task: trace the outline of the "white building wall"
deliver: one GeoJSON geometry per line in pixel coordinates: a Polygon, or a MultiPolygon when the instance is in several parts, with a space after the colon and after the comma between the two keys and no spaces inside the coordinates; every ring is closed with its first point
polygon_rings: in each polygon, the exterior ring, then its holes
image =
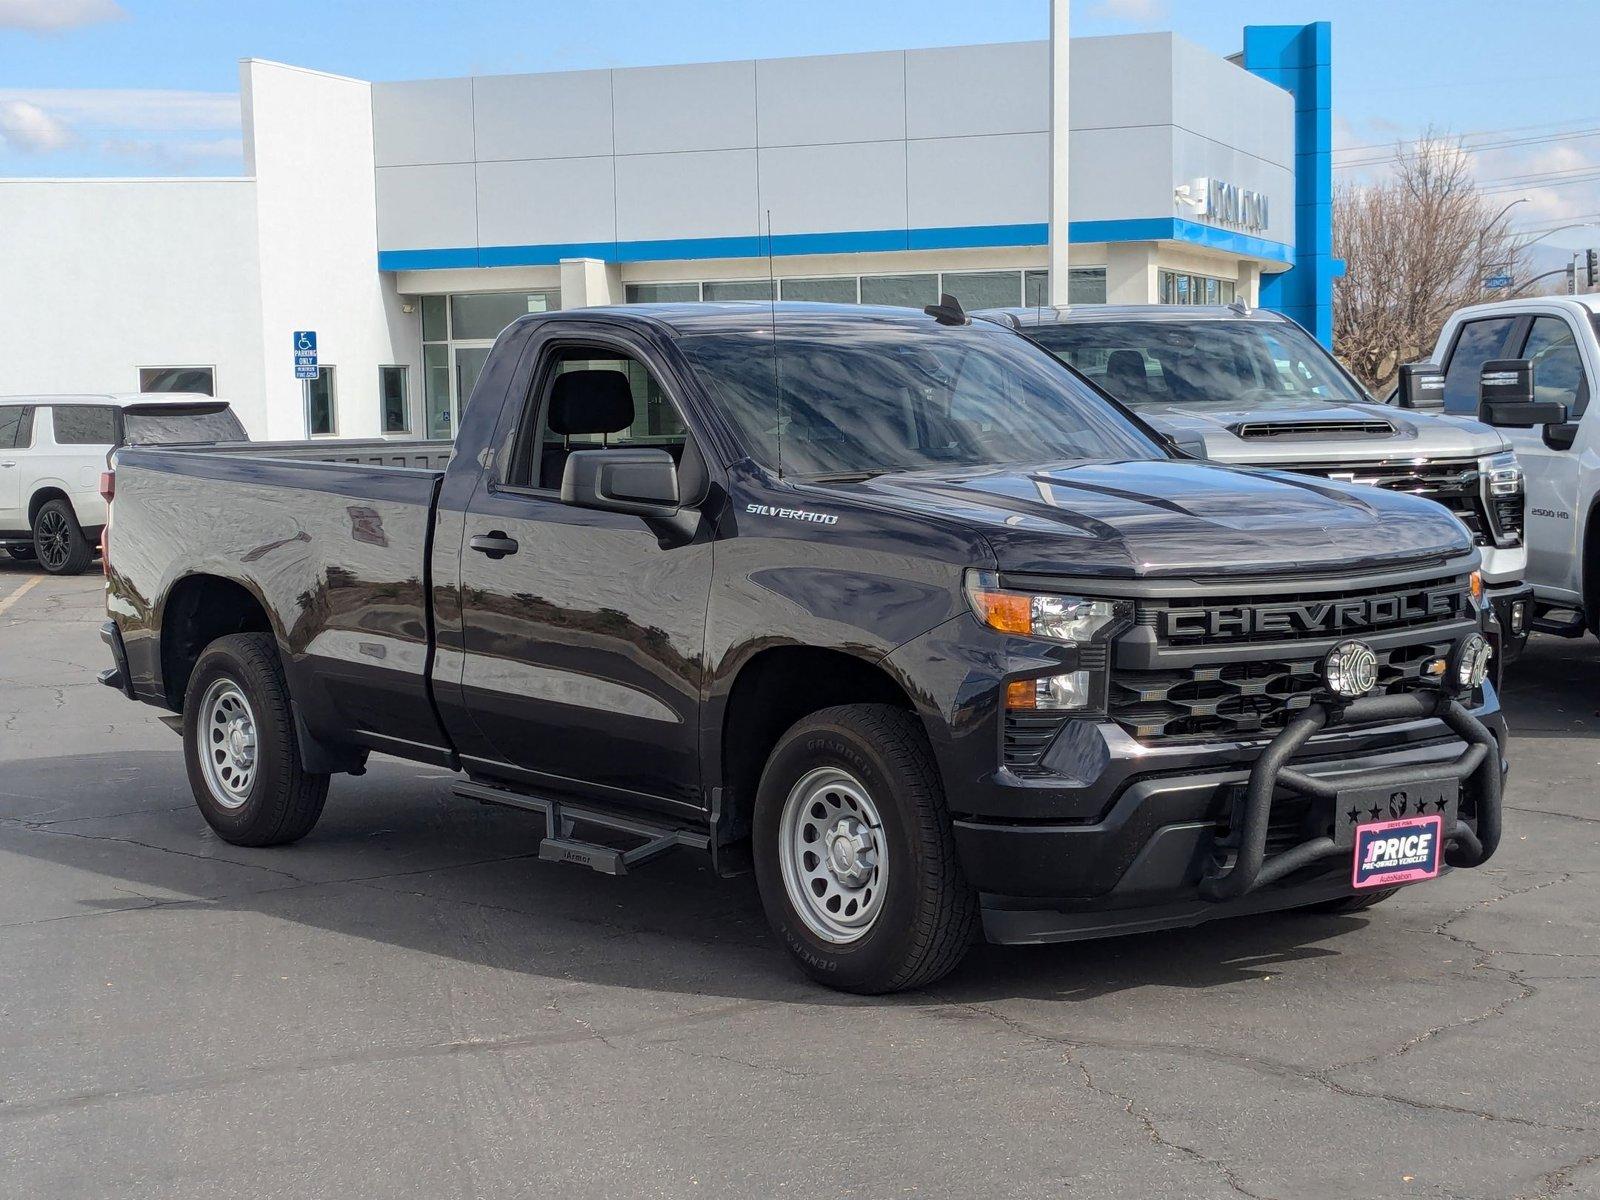
{"type": "Polygon", "coordinates": [[[256,176],[256,238],[261,248],[260,307],[269,438],[288,439],[306,437],[302,384],[293,376],[293,332],[316,330],[320,364],[336,367],[337,437],[366,438],[381,435],[378,365],[408,365],[413,430],[420,430],[420,316],[404,313],[391,276],[378,272],[371,84],[257,59],[241,63],[247,172],[256,176]]]}
{"type": "Polygon", "coordinates": [[[229,399],[252,434],[265,433],[254,181],[247,179],[40,180],[0,180],[0,394],[137,391],[140,366],[214,366],[219,397],[229,399]]]}

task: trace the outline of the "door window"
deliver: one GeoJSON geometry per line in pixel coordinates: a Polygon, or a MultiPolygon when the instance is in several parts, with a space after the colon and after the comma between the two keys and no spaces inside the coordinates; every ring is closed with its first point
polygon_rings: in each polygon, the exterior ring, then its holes
{"type": "Polygon", "coordinates": [[[0,406],[0,450],[27,446],[27,415],[29,410],[23,406],[0,406]]]}
{"type": "Polygon", "coordinates": [[[559,490],[568,454],[578,449],[645,447],[665,449],[680,462],[687,435],[686,427],[674,404],[647,369],[635,359],[608,349],[572,347],[562,349],[543,389],[536,433],[525,455],[519,457],[509,483],[551,490],[559,490]]]}
{"type": "Polygon", "coordinates": [[[311,436],[332,435],[336,433],[336,383],[335,368],[331,366],[320,366],[314,379],[303,381],[307,431],[311,436]]]}
{"type": "Polygon", "coordinates": [[[1537,400],[1541,402],[1556,402],[1568,405],[1570,419],[1576,419],[1582,412],[1588,398],[1588,387],[1579,349],[1571,327],[1564,319],[1552,316],[1538,316],[1532,322],[1521,356],[1534,364],[1534,380],[1537,400]]]}
{"type": "Polygon", "coordinates": [[[1465,322],[1459,329],[1446,366],[1443,406],[1447,412],[1476,415],[1479,405],[1479,377],[1484,363],[1501,357],[1509,333],[1516,318],[1505,316],[1465,322]]]}

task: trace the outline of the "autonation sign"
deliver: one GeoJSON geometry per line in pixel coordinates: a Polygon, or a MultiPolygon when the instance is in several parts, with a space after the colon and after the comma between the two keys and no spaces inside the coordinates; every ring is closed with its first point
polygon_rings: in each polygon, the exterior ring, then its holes
{"type": "Polygon", "coordinates": [[[1254,232],[1266,229],[1269,221],[1269,201],[1265,193],[1247,189],[1221,179],[1203,177],[1178,190],[1179,198],[1194,208],[1198,215],[1220,224],[1237,227],[1254,232]]]}

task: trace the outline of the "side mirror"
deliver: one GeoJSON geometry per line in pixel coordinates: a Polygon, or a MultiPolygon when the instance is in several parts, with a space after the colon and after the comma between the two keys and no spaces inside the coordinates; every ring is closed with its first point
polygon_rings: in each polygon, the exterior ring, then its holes
{"type": "Polygon", "coordinates": [[[1534,365],[1529,359],[1493,360],[1484,363],[1480,375],[1480,390],[1479,421],[1492,426],[1523,428],[1567,422],[1567,405],[1554,402],[1540,402],[1535,399],[1534,365]]]}
{"type": "Polygon", "coordinates": [[[1407,409],[1438,408],[1443,407],[1444,374],[1437,364],[1430,362],[1401,364],[1399,368],[1399,378],[1396,403],[1399,407],[1407,409]]]}
{"type": "Polygon", "coordinates": [[[669,519],[679,514],[680,504],[677,468],[671,455],[665,450],[649,448],[583,450],[570,453],[565,464],[561,489],[561,502],[578,507],[629,514],[656,519],[669,519]]]}

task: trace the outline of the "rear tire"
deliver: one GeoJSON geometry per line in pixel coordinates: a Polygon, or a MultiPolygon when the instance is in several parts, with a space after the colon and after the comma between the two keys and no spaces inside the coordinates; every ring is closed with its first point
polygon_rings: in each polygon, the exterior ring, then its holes
{"type": "Polygon", "coordinates": [[[1362,912],[1389,899],[1397,893],[1398,888],[1376,890],[1347,896],[1306,906],[1301,911],[1310,913],[1336,915],[1362,912]]]}
{"type": "Polygon", "coordinates": [[[868,995],[926,986],[952,970],[967,952],[977,930],[977,897],[961,872],[943,789],[924,730],[911,713],[881,704],[856,704],[825,709],[800,721],[781,738],[768,759],[756,799],[753,834],[757,883],[769,923],[800,967],[819,984],[868,995]]]}
{"type": "Polygon", "coordinates": [[[184,748],[190,786],[202,815],[218,836],[235,845],[261,847],[290,843],[308,834],[321,816],[330,776],[306,771],[302,765],[287,685],[274,641],[268,634],[247,633],[226,636],[211,643],[201,654],[189,681],[184,706],[184,748]]]}
{"type": "Polygon", "coordinates": [[[77,575],[87,570],[92,563],[94,549],[80,526],[69,502],[58,498],[49,501],[41,507],[33,522],[34,551],[44,571],[54,575],[77,575]]]}

